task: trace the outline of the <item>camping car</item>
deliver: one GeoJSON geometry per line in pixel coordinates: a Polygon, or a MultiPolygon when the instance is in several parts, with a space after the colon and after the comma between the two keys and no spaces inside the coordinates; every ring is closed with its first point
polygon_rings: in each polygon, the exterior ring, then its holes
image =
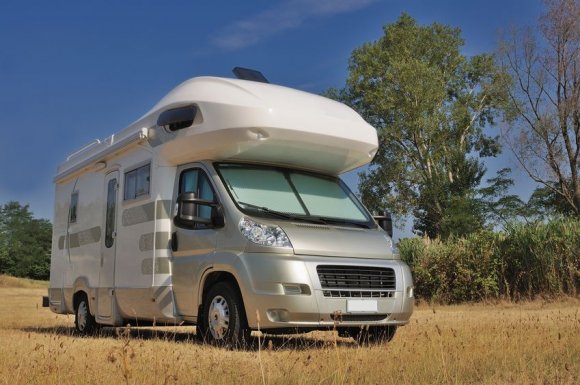
{"type": "Polygon", "coordinates": [[[196,325],[196,334],[207,341],[232,345],[246,342],[252,330],[273,333],[337,328],[339,335],[389,341],[398,326],[408,323],[414,305],[412,277],[409,268],[393,251],[391,236],[381,228],[338,175],[371,162],[378,148],[377,131],[349,107],[321,96],[267,83],[259,73],[237,69],[238,79],[203,77],[189,79],[168,93],[149,112],[128,127],[104,139],[95,140],[67,157],[59,166],[55,178],[55,204],[48,307],[55,313],[75,315],[75,329],[82,334],[94,332],[99,325],[196,325]]]}

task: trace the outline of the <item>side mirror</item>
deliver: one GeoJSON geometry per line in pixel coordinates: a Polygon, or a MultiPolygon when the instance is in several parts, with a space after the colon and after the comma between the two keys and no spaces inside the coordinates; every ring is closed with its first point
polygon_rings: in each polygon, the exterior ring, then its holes
{"type": "Polygon", "coordinates": [[[220,205],[214,202],[197,198],[195,193],[190,192],[186,192],[179,195],[177,199],[177,214],[174,218],[174,224],[179,227],[189,228],[191,229],[196,227],[196,225],[201,224],[209,227],[218,228],[224,226],[224,218],[222,209],[220,205]],[[203,215],[205,210],[208,215],[203,215]]]}
{"type": "Polygon", "coordinates": [[[391,213],[387,211],[383,211],[380,215],[373,216],[373,217],[377,222],[380,228],[381,227],[392,239],[393,235],[393,230],[392,217],[391,213]]]}

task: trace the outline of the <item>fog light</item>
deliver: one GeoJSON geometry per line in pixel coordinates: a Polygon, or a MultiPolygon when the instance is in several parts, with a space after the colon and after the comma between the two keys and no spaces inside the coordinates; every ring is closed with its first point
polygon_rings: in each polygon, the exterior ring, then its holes
{"type": "Polygon", "coordinates": [[[309,286],[304,284],[282,284],[283,289],[285,295],[309,295],[311,294],[309,286]]]}
{"type": "Polygon", "coordinates": [[[268,309],[266,313],[269,321],[272,322],[288,322],[289,318],[289,312],[285,309],[268,309]]]}

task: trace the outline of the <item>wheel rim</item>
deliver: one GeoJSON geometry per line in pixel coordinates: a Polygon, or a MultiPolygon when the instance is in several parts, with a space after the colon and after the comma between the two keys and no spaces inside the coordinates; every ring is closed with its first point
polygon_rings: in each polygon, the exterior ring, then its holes
{"type": "Polygon", "coordinates": [[[230,315],[229,307],[227,302],[225,298],[221,296],[215,296],[212,301],[209,308],[208,317],[209,330],[212,336],[216,340],[222,340],[225,336],[227,332],[229,327],[230,315]]]}
{"type": "Polygon", "coordinates": [[[77,313],[77,327],[80,331],[84,331],[86,327],[88,315],[88,309],[85,301],[81,301],[78,306],[77,313]]]}

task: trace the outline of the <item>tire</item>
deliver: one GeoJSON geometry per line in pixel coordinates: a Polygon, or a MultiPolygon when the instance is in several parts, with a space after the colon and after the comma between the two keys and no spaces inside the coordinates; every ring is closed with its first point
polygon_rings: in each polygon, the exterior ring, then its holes
{"type": "Polygon", "coordinates": [[[204,298],[202,309],[202,316],[197,330],[198,336],[205,341],[218,346],[239,347],[244,347],[249,344],[250,332],[248,327],[241,297],[236,287],[227,282],[219,282],[210,288],[204,298]]]}
{"type": "Polygon", "coordinates": [[[381,344],[390,342],[393,338],[397,330],[397,326],[388,325],[390,326],[365,326],[358,328],[357,327],[351,328],[342,328],[338,331],[340,336],[351,336],[358,343],[362,345],[375,344],[381,344]]]}
{"type": "Polygon", "coordinates": [[[79,295],[75,309],[75,329],[78,334],[83,335],[92,335],[97,330],[98,326],[96,322],[95,317],[90,313],[90,309],[88,300],[86,294],[83,293],[79,295]]]}

